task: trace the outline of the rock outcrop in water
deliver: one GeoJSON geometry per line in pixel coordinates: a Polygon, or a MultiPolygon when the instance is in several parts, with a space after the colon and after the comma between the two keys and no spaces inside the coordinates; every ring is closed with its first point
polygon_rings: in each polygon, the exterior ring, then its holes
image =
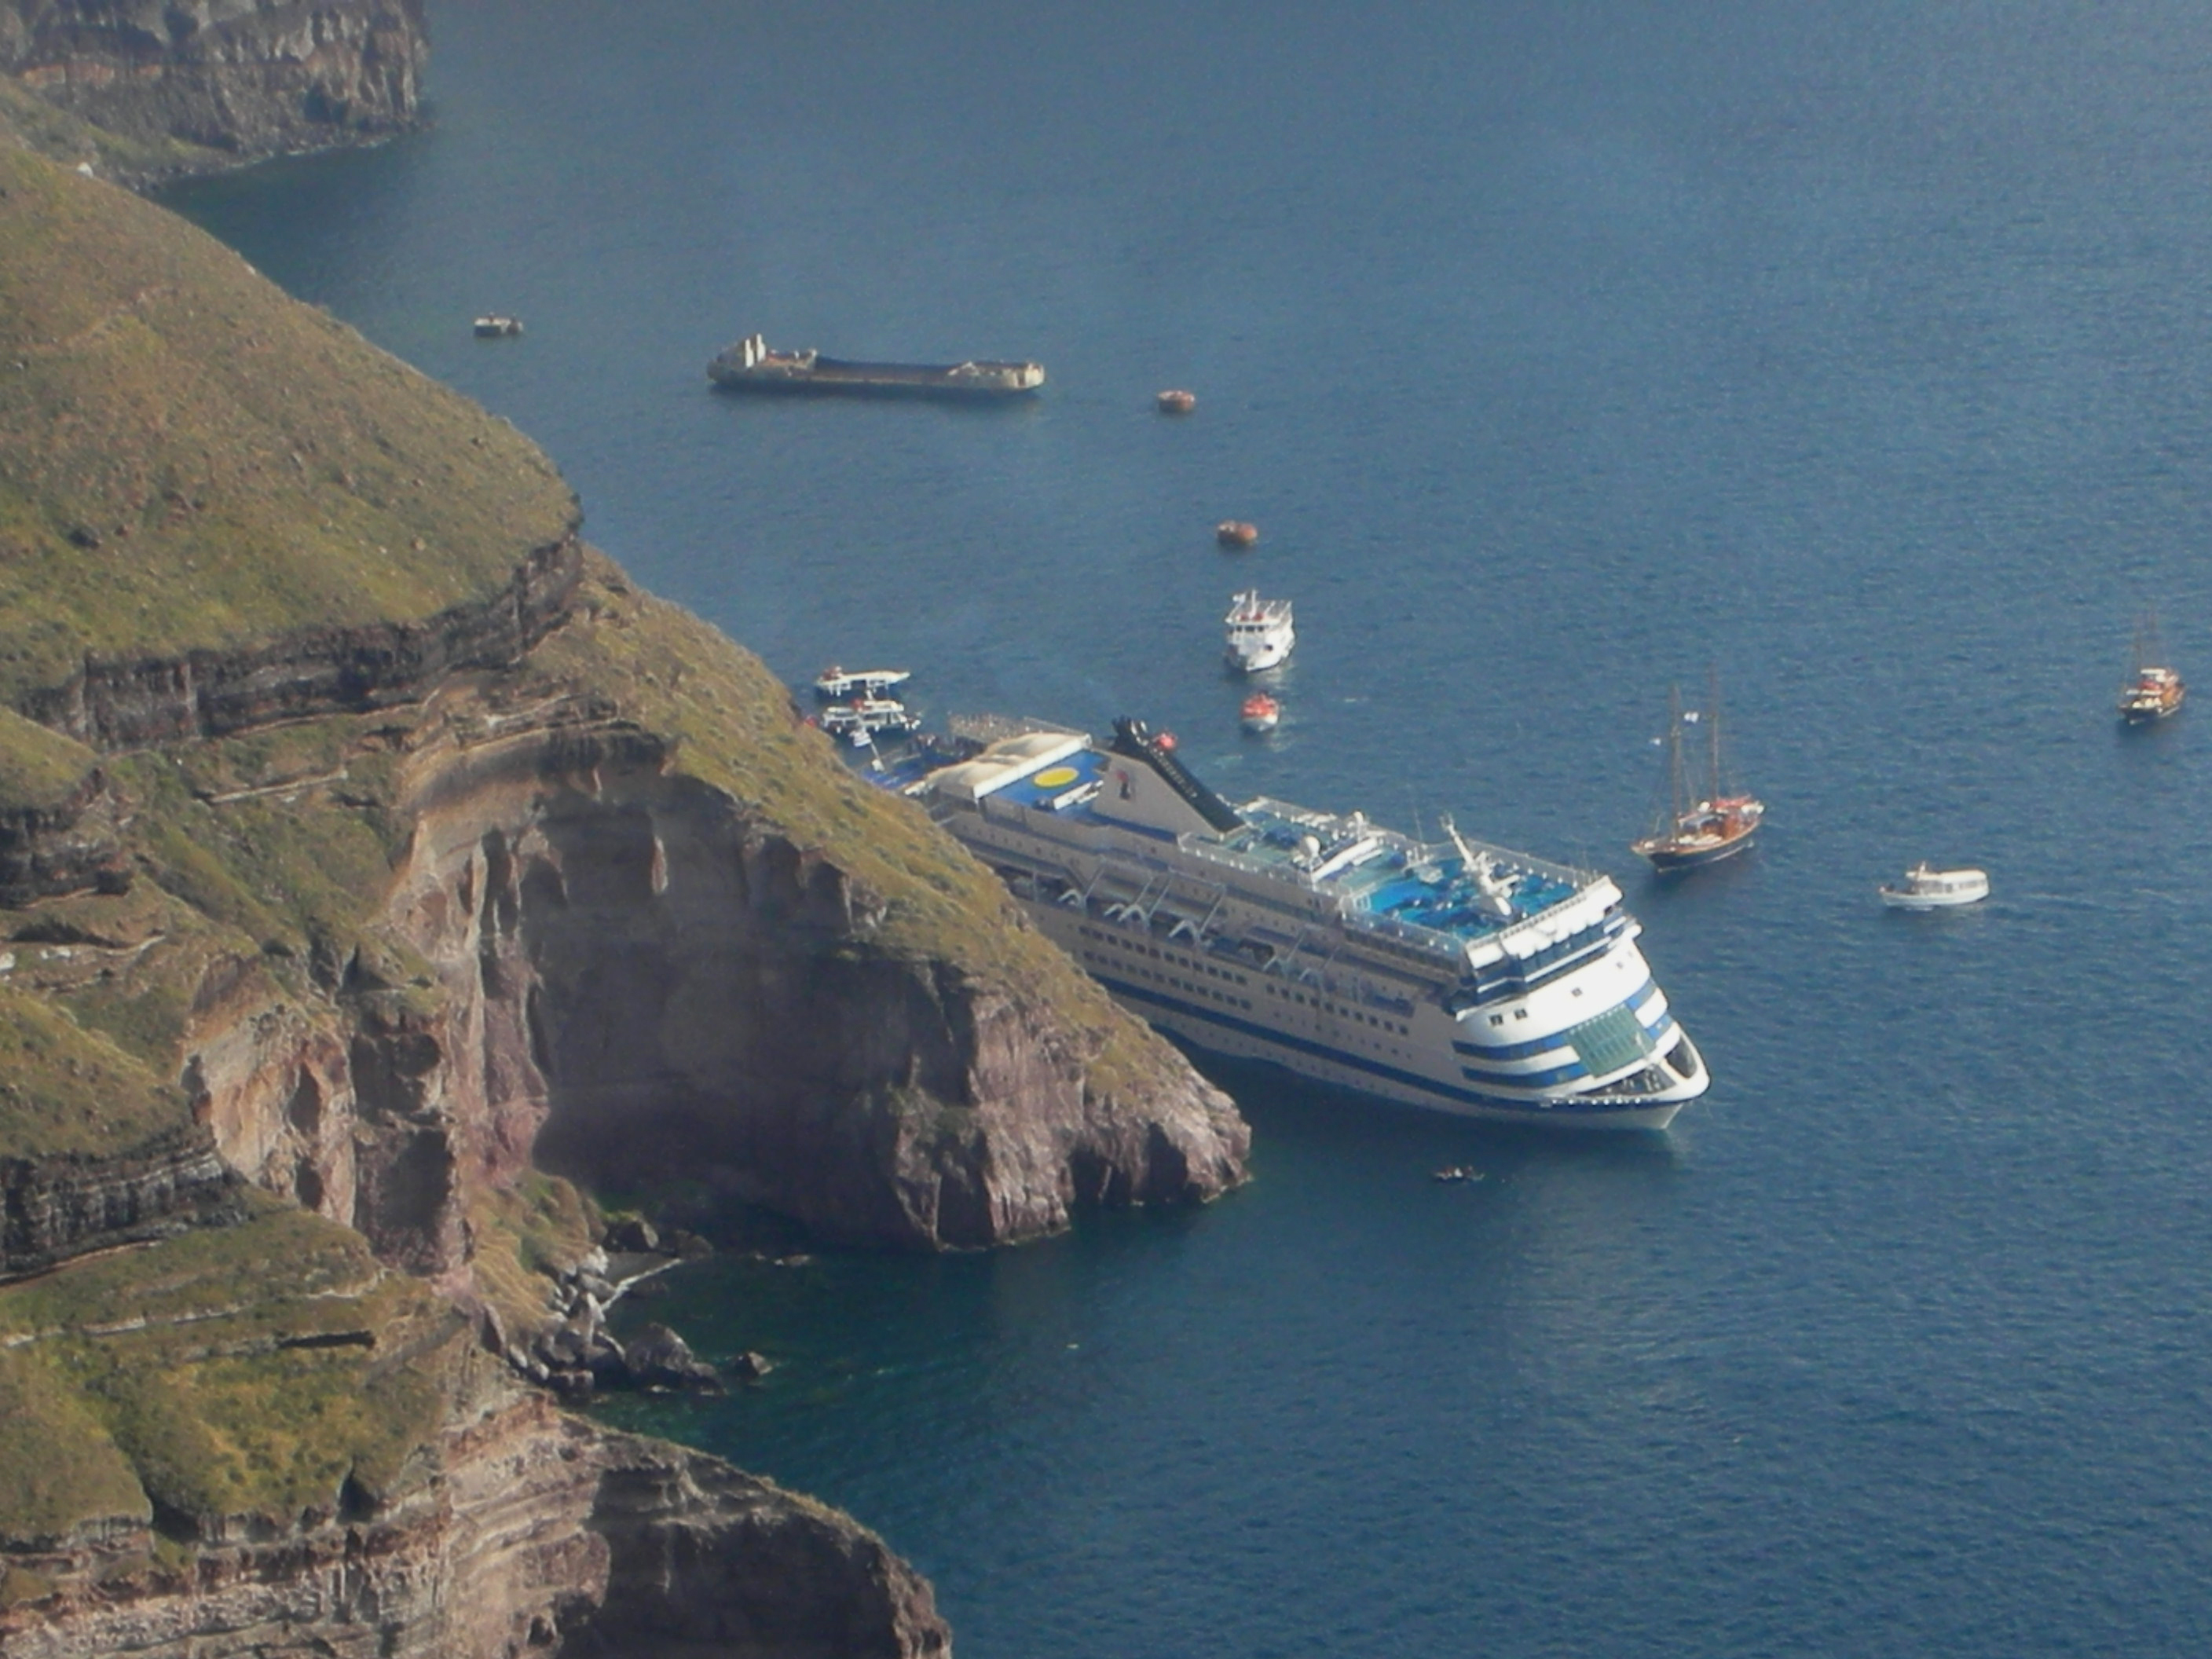
{"type": "MultiPolygon", "coordinates": [[[[0,5],[0,69],[59,108],[154,153],[173,142],[230,162],[389,137],[417,121],[428,42],[421,0],[199,0],[188,4],[78,0],[9,0],[0,5]]],[[[179,154],[171,167],[192,165],[179,154]]]]}
{"type": "Polygon", "coordinates": [[[561,1283],[599,1231],[578,1182],[683,1180],[842,1237],[924,1249],[1004,1243],[1064,1227],[1080,1206],[1203,1201],[1242,1180],[1249,1134],[1232,1106],[1029,927],[998,883],[913,809],[850,776],[761,665],[695,618],[644,595],[578,538],[574,497],[520,435],[279,295],[208,240],[123,191],[0,148],[0,494],[16,504],[0,532],[0,1645],[9,1654],[935,1653],[946,1644],[924,1584],[855,1523],[702,1456],[594,1431],[520,1387],[542,1335],[578,1316],[561,1283]]]}

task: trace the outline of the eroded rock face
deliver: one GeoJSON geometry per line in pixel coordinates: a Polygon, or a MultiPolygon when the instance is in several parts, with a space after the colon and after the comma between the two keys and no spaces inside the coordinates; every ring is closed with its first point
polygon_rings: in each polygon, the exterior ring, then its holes
{"type": "Polygon", "coordinates": [[[118,1565],[144,1556],[144,1528],[113,1526],[55,1549],[0,1555],[55,1586],[47,1598],[0,1612],[0,1650],[14,1659],[78,1659],[125,1651],[150,1659],[242,1659],[310,1653],[348,1659],[502,1659],[528,1652],[598,1656],[744,1653],[935,1659],[951,1649],[927,1583],[852,1518],[684,1448],[601,1430],[508,1389],[492,1405],[455,1422],[433,1473],[388,1503],[358,1495],[291,1529],[245,1522],[200,1543],[187,1578],[118,1565]]]}
{"type": "Polygon", "coordinates": [[[40,898],[93,890],[120,890],[131,879],[118,829],[125,810],[106,775],[96,769],[60,799],[46,807],[16,806],[0,811],[0,903],[14,907],[40,898]]]}
{"type": "Polygon", "coordinates": [[[247,159],[388,136],[416,123],[428,47],[422,0],[14,0],[0,6],[0,66],[71,112],[111,131],[141,138],[173,137],[247,159]]]}
{"type": "Polygon", "coordinates": [[[468,1193],[509,1187],[532,1163],[596,1186],[703,1179],[834,1237],[914,1248],[981,1247],[1064,1229],[1077,1206],[1204,1201],[1243,1180],[1249,1133],[1228,1101],[1184,1066],[1127,1099],[1100,1092],[1086,1080],[1091,1054],[1043,1002],[981,985],[942,962],[894,957],[866,946],[872,902],[834,865],[759,830],[720,793],[669,769],[659,740],[616,722],[538,728],[422,761],[411,844],[391,901],[391,924],[437,971],[436,996],[422,996],[341,970],[335,1018],[292,1006],[221,1009],[204,1024],[186,1073],[226,1160],[256,1182],[364,1232],[384,1260],[466,1291],[468,1193]]]}
{"type": "Polygon", "coordinates": [[[868,900],[836,866],[757,827],[716,791],[663,769],[652,746],[614,732],[596,750],[584,733],[567,733],[556,751],[526,743],[455,764],[422,817],[394,909],[411,943],[444,969],[455,1001],[481,1006],[491,1092],[512,1101],[534,1091],[547,1117],[536,1141],[539,1164],[599,1184],[707,1178],[830,1236],[912,1247],[983,1247],[1064,1228],[1076,1205],[1201,1201],[1241,1181],[1249,1134],[1229,1103],[1186,1067],[1138,1100],[1102,1097],[1085,1085],[1091,1059],[1046,1005],[979,985],[945,963],[898,958],[865,948],[868,900]]]}
{"type": "Polygon", "coordinates": [[[227,1222],[235,1177],[204,1129],[195,1126],[157,1136],[124,1156],[0,1157],[0,1278],[32,1272],[94,1249],[161,1236],[162,1231],[202,1221],[227,1222]]]}
{"type": "Polygon", "coordinates": [[[503,591],[487,603],[460,605],[422,622],[301,630],[250,650],[199,650],[181,657],[122,661],[88,659],[70,680],[26,699],[23,714],[94,748],[112,749],[228,734],[313,714],[364,711],[419,700],[446,677],[461,670],[513,666],[564,618],[584,566],[581,545],[573,536],[532,552],[503,591]]]}

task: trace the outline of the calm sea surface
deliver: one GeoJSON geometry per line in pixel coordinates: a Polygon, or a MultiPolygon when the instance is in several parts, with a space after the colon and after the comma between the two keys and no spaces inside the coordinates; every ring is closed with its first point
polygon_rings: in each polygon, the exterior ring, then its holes
{"type": "Polygon", "coordinates": [[[596,540],[800,681],[827,660],[910,665],[928,711],[1006,708],[1088,724],[1145,712],[1220,787],[1468,829],[1616,872],[1717,1084],[1664,1138],[1560,1145],[1388,1110],[1248,1071],[1222,1073],[1259,1129],[1256,1183],[1201,1214],[1107,1218],[1059,1242],[985,1258],[711,1266],[658,1307],[708,1350],[763,1349],[781,1369],[730,1401],[615,1410],[852,1508],[932,1575],[965,1656],[2202,1654],[2212,1650],[2211,706],[2130,737],[2111,717],[2136,616],[2155,606],[2172,658],[2212,690],[2212,13],[2172,3],[1230,5],[737,4],[440,0],[433,131],[377,152],[264,168],[174,198],[271,275],[539,438],[581,490],[596,540]],[[1668,686],[1720,668],[1742,774],[1771,804],[1767,842],[1742,866],[1660,889],[1624,853],[1649,810],[1668,686]],[[1051,383],[1018,409],[735,401],[708,392],[708,355],[751,331],[852,356],[1036,356],[1051,383]],[[1243,582],[1296,599],[1301,633],[1273,741],[1240,739],[1218,618],[1243,582]],[[1955,917],[1885,915],[1873,886],[1921,855],[1985,864],[1996,896],[1955,917]],[[1258,550],[1222,555],[1209,530],[1228,515],[1261,524],[1258,550]],[[522,314],[523,340],[471,339],[483,309],[522,314]],[[1197,392],[1188,421],[1151,413],[1162,386],[1197,392]],[[1443,1162],[1478,1164],[1480,1185],[1431,1185],[1443,1162]]]}

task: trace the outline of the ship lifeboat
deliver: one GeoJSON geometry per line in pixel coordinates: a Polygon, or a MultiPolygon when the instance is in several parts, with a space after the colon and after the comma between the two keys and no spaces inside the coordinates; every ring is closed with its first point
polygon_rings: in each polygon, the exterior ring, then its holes
{"type": "Polygon", "coordinates": [[[1163,731],[1156,735],[1152,741],[1152,747],[1163,753],[1173,753],[1177,747],[1177,740],[1172,732],[1163,731]]]}
{"type": "Polygon", "coordinates": [[[1159,392],[1155,398],[1158,412],[1164,415],[1185,415],[1194,411],[1196,403],[1195,395],[1186,390],[1170,389],[1159,392]]]}
{"type": "Polygon", "coordinates": [[[1240,550],[1251,548],[1260,539],[1257,526],[1249,521],[1224,520],[1216,526],[1217,541],[1224,547],[1240,550]]]}
{"type": "Polygon", "coordinates": [[[1279,721],[1280,706],[1275,698],[1263,692],[1255,694],[1244,700],[1241,711],[1241,721],[1243,731],[1253,735],[1263,735],[1275,729],[1279,721]]]}

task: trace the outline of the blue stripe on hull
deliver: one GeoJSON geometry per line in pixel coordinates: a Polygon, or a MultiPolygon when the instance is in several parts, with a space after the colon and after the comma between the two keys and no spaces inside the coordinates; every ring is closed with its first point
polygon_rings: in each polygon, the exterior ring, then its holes
{"type": "Polygon", "coordinates": [[[1308,1039],[1302,1038],[1104,975],[1093,967],[1092,975],[1114,994],[1162,1008],[1409,1088],[1447,1101],[1492,1111],[1554,1121],[1565,1115],[1597,1116],[1622,1113],[1646,1113],[1679,1107],[1682,1103],[1646,1099],[1604,1101],[1574,1096],[1543,1103],[1462,1089],[1308,1039]]]}

